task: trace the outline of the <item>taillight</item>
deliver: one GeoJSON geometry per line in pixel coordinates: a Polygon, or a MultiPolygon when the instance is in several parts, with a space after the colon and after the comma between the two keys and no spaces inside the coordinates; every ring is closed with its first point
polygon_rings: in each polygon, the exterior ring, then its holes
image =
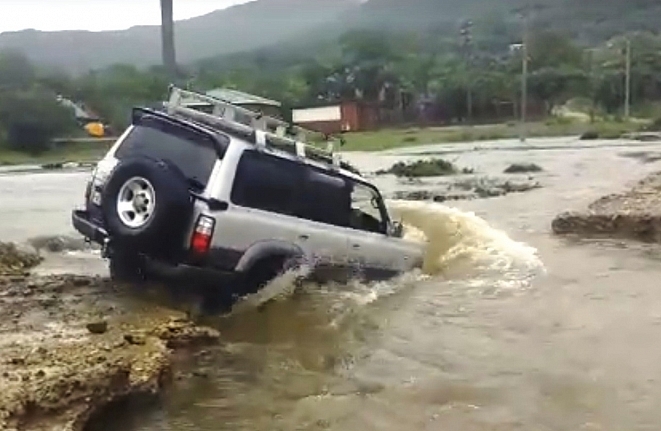
{"type": "Polygon", "coordinates": [[[197,223],[191,239],[191,249],[195,255],[200,255],[206,254],[209,250],[215,226],[215,220],[208,216],[201,215],[198,219],[197,223]]]}

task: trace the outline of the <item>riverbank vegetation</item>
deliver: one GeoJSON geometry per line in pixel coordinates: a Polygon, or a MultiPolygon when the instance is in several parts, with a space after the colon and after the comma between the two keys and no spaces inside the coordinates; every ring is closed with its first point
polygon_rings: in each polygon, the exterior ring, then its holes
{"type": "MultiPolygon", "coordinates": [[[[438,40],[431,31],[420,32],[369,30],[349,31],[334,41],[315,45],[314,53],[287,45],[270,49],[229,55],[180,66],[179,84],[202,91],[220,87],[233,88],[281,101],[287,118],[292,107],[320,105],[350,99],[377,106],[379,130],[347,134],[344,150],[377,150],[413,145],[520,137],[521,130],[518,124],[521,95],[521,53],[514,36],[500,37],[495,44],[487,44],[485,36],[490,31],[485,23],[475,22],[475,42],[438,40]]],[[[650,122],[643,123],[624,119],[625,67],[624,46],[631,44],[631,117],[661,117],[661,37],[648,33],[630,33],[587,45],[542,28],[532,33],[529,45],[530,65],[528,83],[529,136],[581,135],[589,131],[601,138],[613,138],[648,127],[650,122]]],[[[169,82],[162,67],[138,68],[132,65],[120,64],[75,76],[33,64],[18,52],[0,52],[0,161],[7,163],[21,159],[62,157],[63,152],[78,157],[78,152],[96,153],[96,148],[53,148],[52,138],[82,133],[70,112],[55,102],[57,94],[84,103],[109,124],[111,130],[121,131],[130,120],[130,107],[137,105],[153,106],[164,98],[169,82]]]]}

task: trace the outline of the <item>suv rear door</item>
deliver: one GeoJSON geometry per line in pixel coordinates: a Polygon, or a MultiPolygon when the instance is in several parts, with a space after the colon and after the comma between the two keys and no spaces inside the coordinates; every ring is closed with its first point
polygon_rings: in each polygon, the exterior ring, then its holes
{"type": "Polygon", "coordinates": [[[226,146],[230,139],[221,144],[209,134],[155,116],[145,115],[139,119],[114,153],[115,158],[119,160],[134,157],[145,157],[157,160],[163,160],[176,165],[191,182],[191,186],[201,192],[205,189],[217,161],[222,154],[222,148],[226,146]]]}
{"type": "Polygon", "coordinates": [[[204,189],[217,162],[227,147],[230,139],[220,135],[212,135],[158,116],[143,113],[134,117],[133,123],[120,137],[113,148],[104,159],[100,161],[92,176],[87,205],[91,217],[99,222],[102,222],[101,209],[101,191],[117,163],[125,159],[135,157],[147,157],[152,159],[169,161],[179,168],[190,181],[193,189],[200,191],[204,189]]]}

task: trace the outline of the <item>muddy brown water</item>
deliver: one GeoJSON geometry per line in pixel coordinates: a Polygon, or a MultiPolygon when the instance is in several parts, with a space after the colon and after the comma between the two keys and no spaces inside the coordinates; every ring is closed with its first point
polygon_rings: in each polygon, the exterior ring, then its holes
{"type": "MultiPolygon", "coordinates": [[[[572,139],[449,145],[381,154],[352,154],[350,159],[366,171],[375,171],[399,160],[440,152],[460,165],[475,168],[477,176],[501,177],[504,169],[514,162],[537,163],[545,172],[533,174],[544,188],[497,198],[439,204],[390,201],[391,208],[409,224],[417,226],[432,241],[427,263],[432,275],[409,274],[385,284],[334,286],[306,286],[304,293],[294,295],[287,279],[277,281],[260,295],[244,301],[231,315],[212,319],[223,335],[223,346],[200,353],[183,372],[191,378],[178,379],[157,408],[122,406],[122,414],[114,414],[111,423],[116,430],[437,430],[656,430],[661,422],[661,346],[658,342],[661,324],[661,247],[630,242],[562,239],[550,234],[550,221],[560,211],[584,207],[602,195],[623,190],[661,165],[629,155],[633,152],[659,152],[656,145],[613,141],[584,144],[572,139]]],[[[0,176],[0,239],[18,241],[49,234],[72,234],[68,219],[70,207],[81,202],[86,173],[0,176]]],[[[41,271],[104,273],[103,263],[90,252],[74,252],[49,256],[41,271]]],[[[432,187],[434,183],[453,179],[432,179],[416,185],[400,184],[392,177],[377,178],[387,194],[413,187],[432,187]]],[[[104,420],[96,429],[110,429],[104,420]]]]}

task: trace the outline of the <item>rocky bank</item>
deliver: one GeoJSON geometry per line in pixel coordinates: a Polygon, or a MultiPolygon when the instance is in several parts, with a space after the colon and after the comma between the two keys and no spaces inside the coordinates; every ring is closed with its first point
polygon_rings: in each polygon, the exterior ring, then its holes
{"type": "Polygon", "coordinates": [[[73,276],[35,277],[25,273],[26,267],[33,266],[36,258],[28,254],[17,257],[15,248],[3,244],[0,251],[11,251],[0,257],[0,268],[5,268],[4,275],[0,275],[0,424],[0,430],[82,430],[90,417],[112,402],[135,395],[156,394],[166,386],[173,366],[174,351],[217,342],[220,334],[213,329],[195,326],[184,314],[137,297],[134,288],[116,285],[105,279],[73,276]]]}
{"type": "Polygon", "coordinates": [[[650,175],[638,183],[630,190],[624,193],[608,195],[594,202],[584,211],[571,211],[560,214],[551,222],[554,233],[561,235],[572,234],[584,236],[621,238],[632,239],[648,242],[661,242],[661,172],[650,175]]]}

